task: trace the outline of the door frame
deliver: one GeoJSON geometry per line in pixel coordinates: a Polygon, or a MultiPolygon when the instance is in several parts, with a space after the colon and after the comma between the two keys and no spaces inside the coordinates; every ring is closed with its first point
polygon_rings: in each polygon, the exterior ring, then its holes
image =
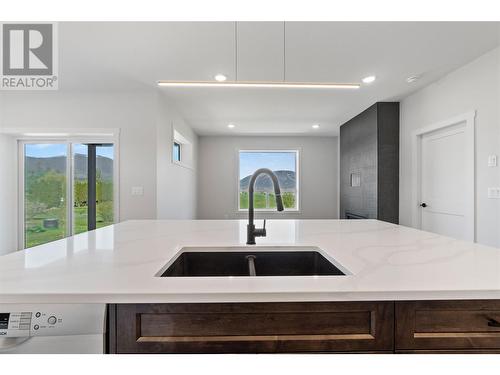
{"type": "Polygon", "coordinates": [[[475,225],[475,121],[476,111],[473,110],[439,122],[434,123],[416,130],[412,132],[412,174],[411,178],[412,184],[412,194],[411,198],[412,210],[412,226],[420,230],[422,226],[422,216],[420,207],[421,199],[421,171],[422,137],[429,133],[463,123],[465,123],[465,142],[466,144],[464,152],[466,157],[466,163],[464,166],[464,171],[466,178],[466,184],[465,189],[466,193],[465,212],[466,231],[465,237],[468,241],[475,242],[475,234],[476,230],[475,225]]]}
{"type": "MultiPolygon", "coordinates": [[[[114,147],[113,180],[114,218],[115,223],[120,223],[120,128],[111,128],[106,130],[93,128],[81,129],[48,129],[43,132],[39,130],[30,128],[18,129],[3,129],[2,133],[12,135],[15,139],[17,143],[17,199],[17,250],[25,249],[24,208],[24,149],[23,145],[29,143],[54,143],[67,144],[68,149],[67,176],[73,182],[74,164],[72,156],[72,144],[77,143],[113,143],[114,147]]],[[[72,204],[68,204],[68,217],[67,221],[68,229],[68,236],[73,236],[72,210],[72,204]]],[[[72,202],[73,198],[73,184],[72,182],[67,190],[67,196],[68,202],[72,202]]]]}

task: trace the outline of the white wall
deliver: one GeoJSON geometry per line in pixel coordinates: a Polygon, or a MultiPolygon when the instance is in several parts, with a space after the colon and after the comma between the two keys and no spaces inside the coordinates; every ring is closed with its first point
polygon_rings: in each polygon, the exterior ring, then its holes
{"type": "Polygon", "coordinates": [[[500,187],[500,167],[492,168],[487,166],[488,155],[493,154],[500,155],[500,49],[498,48],[453,72],[442,79],[407,97],[401,103],[401,123],[400,172],[400,225],[411,225],[411,210],[412,206],[411,195],[411,131],[452,117],[476,109],[476,238],[479,243],[500,247],[500,200],[487,199],[487,187],[500,187]]]}
{"type": "Polygon", "coordinates": [[[16,168],[17,164],[16,147],[16,141],[12,138],[8,136],[0,134],[0,224],[0,256],[16,249],[17,243],[17,220],[18,220],[16,199],[17,195],[17,191],[16,168]]]}
{"type": "MultiPolygon", "coordinates": [[[[48,129],[66,129],[70,132],[75,129],[95,128],[99,129],[120,128],[120,220],[166,218],[187,219],[196,217],[196,151],[197,137],[183,119],[169,104],[161,92],[153,90],[149,92],[134,93],[46,92],[23,92],[0,93],[0,134],[2,128],[28,128],[42,132],[48,129]],[[192,140],[194,163],[191,169],[171,164],[172,124],[187,138],[192,140]],[[141,196],[131,196],[131,189],[136,186],[142,186],[145,193],[141,196]]],[[[0,224],[18,222],[10,217],[12,209],[17,215],[17,163],[9,158],[16,158],[16,142],[3,137],[0,141],[2,156],[0,160],[0,224]],[[15,184],[12,189],[3,181],[11,181],[15,184]]],[[[0,243],[0,252],[15,250],[15,236],[14,243],[1,232],[0,243]]],[[[3,231],[16,233],[17,229],[2,225],[3,231]]]]}
{"type": "Polygon", "coordinates": [[[22,128],[39,129],[43,132],[47,128],[59,128],[63,129],[82,128],[120,128],[120,220],[156,218],[156,124],[157,92],[136,94],[128,93],[101,93],[35,92],[24,93],[16,92],[2,94],[0,104],[0,126],[7,128],[22,128]],[[144,196],[131,196],[132,186],[144,186],[144,196]]]}
{"type": "Polygon", "coordinates": [[[198,137],[175,109],[169,104],[167,99],[161,93],[158,99],[159,103],[157,125],[157,219],[196,219],[197,155],[197,147],[198,137]],[[181,160],[187,159],[187,165],[176,164],[172,162],[173,132],[173,128],[189,141],[189,147],[182,146],[182,155],[181,160]],[[190,158],[183,152],[191,152],[190,158]]]}
{"type": "Polygon", "coordinates": [[[205,136],[199,138],[198,168],[199,172],[198,185],[198,219],[227,219],[244,218],[248,215],[244,212],[238,213],[237,201],[238,187],[238,149],[300,149],[299,187],[300,191],[300,212],[267,212],[262,214],[256,213],[257,217],[316,219],[338,218],[337,198],[338,144],[338,137],[250,137],[246,136],[224,137],[205,136]]]}

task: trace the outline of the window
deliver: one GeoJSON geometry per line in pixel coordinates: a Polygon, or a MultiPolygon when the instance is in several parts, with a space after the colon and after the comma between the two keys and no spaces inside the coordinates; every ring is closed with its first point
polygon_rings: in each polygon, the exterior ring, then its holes
{"type": "Polygon", "coordinates": [[[114,156],[114,145],[110,143],[76,143],[65,141],[43,142],[27,141],[19,143],[24,157],[21,161],[22,191],[20,206],[24,229],[21,240],[22,247],[27,248],[53,241],[69,236],[113,224],[115,220],[114,198],[115,193],[114,156]]]}
{"type": "MultiPolygon", "coordinates": [[[[293,210],[297,211],[299,209],[298,168],[298,156],[299,154],[297,150],[268,150],[264,151],[250,150],[241,150],[239,153],[239,209],[242,210],[248,209],[248,196],[249,182],[252,175],[258,168],[269,168],[276,174],[281,190],[283,202],[285,210],[293,210]]],[[[271,179],[266,175],[260,175],[255,182],[254,197],[254,208],[260,210],[276,210],[276,205],[274,191],[271,179]]]]}
{"type": "Polygon", "coordinates": [[[181,144],[176,142],[174,142],[173,145],[173,160],[177,162],[180,162],[181,160],[181,144]]]}
{"type": "Polygon", "coordinates": [[[172,128],[172,163],[177,166],[186,168],[190,169],[194,169],[194,159],[193,144],[191,140],[187,137],[182,134],[174,128],[172,128]]]}

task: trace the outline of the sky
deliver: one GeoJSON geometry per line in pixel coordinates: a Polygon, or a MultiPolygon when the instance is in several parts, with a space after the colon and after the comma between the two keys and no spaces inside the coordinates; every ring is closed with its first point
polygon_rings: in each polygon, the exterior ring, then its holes
{"type": "Polygon", "coordinates": [[[252,174],[259,168],[268,168],[273,171],[282,170],[288,170],[295,171],[296,163],[296,152],[240,152],[240,179],[252,174]]]}
{"type": "MultiPolygon", "coordinates": [[[[62,156],[66,156],[67,150],[67,144],[43,144],[26,144],[25,149],[26,156],[33,157],[47,157],[62,156]]],[[[114,147],[97,147],[96,151],[97,155],[107,157],[113,160],[113,151],[114,147]]],[[[74,153],[77,153],[87,155],[87,147],[82,144],[73,144],[74,153]]]]}

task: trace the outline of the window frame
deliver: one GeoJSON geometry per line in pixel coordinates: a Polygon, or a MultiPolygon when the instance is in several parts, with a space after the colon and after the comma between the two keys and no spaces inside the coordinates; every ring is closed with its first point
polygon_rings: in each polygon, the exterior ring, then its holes
{"type": "MultiPolygon", "coordinates": [[[[36,129],[28,128],[24,129],[7,129],[2,133],[11,135],[15,138],[17,145],[16,155],[17,175],[17,249],[21,250],[25,249],[25,244],[24,217],[25,211],[24,182],[24,153],[26,144],[66,144],[69,160],[66,167],[66,175],[68,187],[67,192],[67,202],[72,202],[74,198],[74,188],[73,184],[74,178],[73,145],[81,143],[106,144],[113,144],[114,149],[113,172],[113,206],[114,224],[120,223],[120,128],[114,128],[105,133],[100,129],[52,129],[42,132],[36,129]],[[61,133],[61,135],[50,135],[53,133],[61,133]],[[37,135],[31,135],[31,133],[37,133],[37,135]],[[67,180],[70,179],[71,183],[67,180]]],[[[72,204],[68,204],[67,211],[68,215],[67,222],[67,238],[74,235],[72,204]]]]}
{"type": "Polygon", "coordinates": [[[173,123],[171,129],[171,141],[170,157],[171,163],[175,166],[186,168],[191,170],[195,170],[195,161],[194,146],[192,140],[183,135],[176,127],[173,123]],[[175,160],[173,150],[175,144],[178,144],[180,147],[180,161],[175,160]]]}
{"type": "MultiPolygon", "coordinates": [[[[239,213],[247,212],[248,210],[240,207],[240,153],[244,152],[249,153],[295,153],[295,160],[296,186],[296,207],[293,209],[286,209],[278,214],[283,214],[292,213],[296,214],[301,212],[301,205],[300,182],[301,175],[300,170],[300,162],[301,148],[287,148],[283,149],[277,148],[271,149],[236,149],[237,164],[236,175],[237,179],[236,190],[236,211],[239,213]]],[[[266,212],[268,213],[277,212],[275,208],[254,208],[255,212],[266,212]]]]}

